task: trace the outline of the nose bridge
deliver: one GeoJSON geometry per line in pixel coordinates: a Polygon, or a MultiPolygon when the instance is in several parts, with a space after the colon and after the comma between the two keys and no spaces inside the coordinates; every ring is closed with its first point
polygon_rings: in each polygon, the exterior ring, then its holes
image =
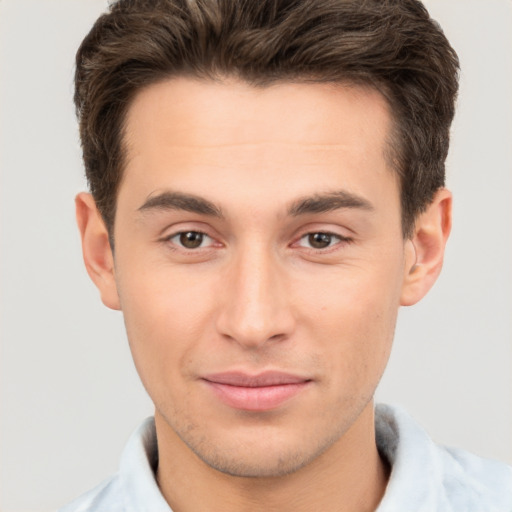
{"type": "Polygon", "coordinates": [[[272,250],[264,244],[255,242],[245,244],[234,257],[227,277],[228,281],[227,286],[228,294],[219,318],[219,328],[222,333],[235,340],[240,344],[249,347],[257,347],[272,339],[276,340],[288,336],[292,328],[292,317],[286,295],[283,272],[279,267],[278,259],[272,250]]]}

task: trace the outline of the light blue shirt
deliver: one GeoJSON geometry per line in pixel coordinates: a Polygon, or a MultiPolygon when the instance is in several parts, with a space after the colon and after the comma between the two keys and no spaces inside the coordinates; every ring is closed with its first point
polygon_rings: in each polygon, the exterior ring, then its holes
{"type": "MultiPolygon", "coordinates": [[[[466,452],[437,446],[417,424],[402,409],[379,404],[376,408],[376,424],[377,442],[380,453],[389,461],[392,469],[384,497],[376,512],[512,512],[512,468],[504,464],[472,455],[466,452]]],[[[119,472],[110,479],[63,508],[58,512],[172,512],[159,490],[154,473],[158,459],[154,418],[148,418],[135,432],[127,443],[122,455],[119,472]]]]}

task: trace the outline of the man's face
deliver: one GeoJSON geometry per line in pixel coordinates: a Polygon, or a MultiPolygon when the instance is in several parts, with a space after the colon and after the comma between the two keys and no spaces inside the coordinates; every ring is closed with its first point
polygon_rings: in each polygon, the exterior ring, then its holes
{"type": "Polygon", "coordinates": [[[155,406],[159,436],[185,444],[208,465],[231,474],[251,476],[278,475],[298,469],[338,443],[365,418],[371,418],[372,396],[388,359],[405,274],[407,253],[401,231],[399,184],[384,155],[391,117],[384,99],[375,91],[331,85],[283,83],[259,89],[232,80],[218,83],[179,78],[150,86],[137,96],[129,110],[126,128],[127,166],[119,190],[115,229],[115,282],[136,367],[155,406]]]}

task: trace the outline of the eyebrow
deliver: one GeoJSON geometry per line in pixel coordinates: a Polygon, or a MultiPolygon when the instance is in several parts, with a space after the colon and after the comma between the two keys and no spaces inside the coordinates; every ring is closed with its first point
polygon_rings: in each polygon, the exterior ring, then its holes
{"type": "Polygon", "coordinates": [[[148,197],[144,204],[137,210],[142,212],[154,210],[182,210],[203,215],[221,218],[223,217],[221,210],[211,202],[201,197],[185,193],[167,191],[157,195],[148,197]]]}
{"type": "Polygon", "coordinates": [[[338,191],[325,194],[318,194],[308,197],[301,198],[293,202],[287,213],[292,216],[298,216],[308,214],[323,213],[340,209],[359,209],[369,211],[374,211],[374,206],[366,199],[355,194],[345,191],[338,191]]]}
{"type": "MultiPolygon", "coordinates": [[[[288,215],[296,217],[307,214],[323,213],[340,209],[359,209],[369,211],[373,211],[374,207],[369,201],[355,194],[345,191],[338,191],[324,194],[318,194],[297,199],[291,205],[288,210],[288,215]]],[[[167,191],[154,196],[150,196],[138,210],[142,212],[154,210],[182,210],[194,213],[220,218],[224,218],[221,209],[213,203],[199,196],[185,193],[167,191]]]]}

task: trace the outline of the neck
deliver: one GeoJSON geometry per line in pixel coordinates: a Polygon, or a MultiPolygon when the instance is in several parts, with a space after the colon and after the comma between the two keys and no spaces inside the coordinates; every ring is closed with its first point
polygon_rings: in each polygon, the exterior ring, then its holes
{"type": "Polygon", "coordinates": [[[168,426],[159,415],[155,414],[160,462],[156,476],[162,493],[174,512],[190,512],[198,510],[206,512],[222,510],[226,512],[243,510],[249,512],[265,510],[271,512],[301,512],[321,510],[325,512],[370,512],[376,509],[384,493],[389,474],[387,464],[380,459],[375,442],[373,403],[371,401],[350,429],[321,455],[308,465],[291,474],[274,478],[249,478],[227,475],[212,468],[199,459],[168,426]]]}

